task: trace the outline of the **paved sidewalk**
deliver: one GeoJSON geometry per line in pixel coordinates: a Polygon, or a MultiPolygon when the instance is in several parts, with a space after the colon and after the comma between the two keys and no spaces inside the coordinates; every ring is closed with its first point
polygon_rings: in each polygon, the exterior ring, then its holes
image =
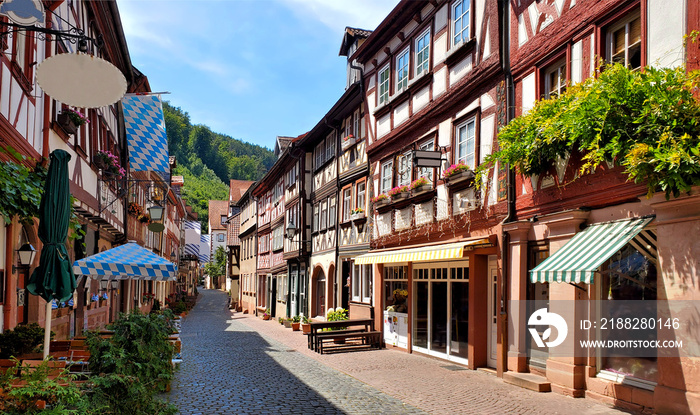
{"type": "Polygon", "coordinates": [[[571,398],[551,393],[541,394],[506,384],[493,375],[466,369],[445,361],[388,349],[321,355],[308,350],[305,336],[273,321],[264,321],[257,317],[228,311],[226,293],[212,290],[202,290],[197,305],[183,321],[181,334],[183,362],[175,374],[172,392],[164,397],[179,407],[182,414],[408,414],[617,414],[621,412],[589,400],[571,398]]]}

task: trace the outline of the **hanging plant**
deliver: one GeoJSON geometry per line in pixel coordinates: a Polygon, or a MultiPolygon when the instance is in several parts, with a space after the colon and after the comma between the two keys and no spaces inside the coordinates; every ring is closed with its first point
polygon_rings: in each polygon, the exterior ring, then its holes
{"type": "Polygon", "coordinates": [[[679,196],[681,192],[688,192],[692,186],[700,185],[700,104],[694,95],[700,86],[700,71],[686,72],[685,68],[659,69],[648,67],[641,71],[633,71],[619,64],[606,66],[598,78],[591,78],[580,84],[570,87],[558,98],[538,101],[529,113],[513,120],[499,131],[499,150],[490,155],[477,169],[477,186],[497,161],[510,164],[522,175],[536,175],[548,172],[558,158],[574,152],[581,154],[582,165],[579,170],[583,174],[594,172],[602,162],[613,161],[623,166],[628,178],[636,183],[646,183],[649,197],[658,190],[665,192],[667,198],[679,196]]]}
{"type": "Polygon", "coordinates": [[[21,223],[30,223],[37,216],[47,171],[42,165],[38,164],[34,167],[29,167],[22,163],[26,158],[10,147],[0,147],[0,152],[10,155],[15,161],[0,161],[0,205],[0,213],[3,217],[6,224],[10,224],[14,216],[18,216],[21,223]]]}

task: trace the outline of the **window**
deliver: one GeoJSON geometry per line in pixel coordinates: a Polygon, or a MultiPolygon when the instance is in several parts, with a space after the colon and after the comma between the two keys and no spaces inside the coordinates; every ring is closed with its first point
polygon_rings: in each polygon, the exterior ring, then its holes
{"type": "Polygon", "coordinates": [[[354,265],[353,270],[352,283],[352,300],[357,302],[370,303],[371,301],[372,282],[371,271],[371,265],[354,265]]]}
{"type": "Polygon", "coordinates": [[[313,230],[315,231],[319,231],[319,205],[318,203],[314,205],[313,212],[313,230]]]}
{"type": "Polygon", "coordinates": [[[223,225],[225,225],[227,220],[227,216],[225,215],[221,215],[221,219],[220,217],[221,223],[223,225]]]}
{"type": "Polygon", "coordinates": [[[364,212],[366,205],[366,182],[362,182],[358,183],[356,189],[356,208],[361,208],[364,212]]]}
{"type": "Polygon", "coordinates": [[[287,275],[285,274],[281,274],[277,275],[277,301],[284,302],[286,301],[287,293],[287,275]]]}
{"type": "Polygon", "coordinates": [[[406,301],[408,284],[407,279],[407,266],[396,266],[392,267],[384,266],[384,294],[383,294],[385,305],[390,311],[403,313],[407,313],[407,305],[406,301]],[[406,295],[403,295],[405,291],[406,295]]]}
{"type": "Polygon", "coordinates": [[[608,61],[614,63],[619,63],[631,69],[637,69],[641,67],[641,20],[639,14],[635,14],[622,23],[611,28],[607,33],[608,55],[608,61]]]}
{"type": "Polygon", "coordinates": [[[334,227],[336,223],[337,216],[336,197],[337,196],[331,196],[328,200],[328,223],[329,227],[334,227]]]}
{"type": "Polygon", "coordinates": [[[384,104],[388,102],[389,95],[390,71],[389,65],[387,65],[379,71],[378,78],[379,94],[378,101],[378,105],[384,104]]]}
{"type": "Polygon", "coordinates": [[[320,229],[322,230],[327,228],[328,210],[328,204],[326,200],[325,200],[320,203],[321,207],[320,208],[320,229]]]}
{"type": "Polygon", "coordinates": [[[257,291],[259,294],[257,297],[257,306],[263,308],[266,306],[266,301],[265,303],[266,296],[263,294],[266,293],[266,276],[264,275],[259,275],[258,278],[258,284],[257,291]]]}
{"type": "Polygon", "coordinates": [[[283,226],[278,226],[280,227],[275,228],[272,233],[273,237],[272,246],[272,250],[274,251],[283,249],[284,235],[284,231],[283,226]]]}
{"type": "Polygon", "coordinates": [[[462,162],[472,169],[476,168],[475,163],[475,120],[471,119],[457,127],[456,132],[457,162],[462,162]]]}
{"type": "Polygon", "coordinates": [[[350,218],[350,213],[352,209],[352,187],[351,189],[350,187],[343,190],[343,221],[348,221],[350,218]]]}
{"type": "Polygon", "coordinates": [[[412,171],[412,152],[409,151],[399,157],[399,169],[397,173],[398,177],[398,186],[409,185],[411,181],[412,171]]]}
{"type": "Polygon", "coordinates": [[[390,190],[392,185],[393,165],[393,161],[388,161],[382,165],[381,185],[380,189],[381,193],[385,193],[390,190]]]}
{"type": "Polygon", "coordinates": [[[469,40],[470,36],[470,0],[461,0],[454,3],[452,7],[453,25],[452,23],[453,33],[453,45],[456,45],[462,42],[469,40]]]}
{"type": "Polygon", "coordinates": [[[298,167],[298,163],[295,163],[293,167],[287,172],[287,176],[286,180],[288,188],[292,187],[296,182],[297,178],[298,167]]]}
{"type": "Polygon", "coordinates": [[[326,160],[328,160],[332,159],[335,155],[335,132],[331,132],[326,138],[326,160]]]}
{"type": "Polygon", "coordinates": [[[356,110],[353,115],[353,135],[356,137],[360,137],[361,133],[360,128],[360,111],[356,110]]]}
{"type": "Polygon", "coordinates": [[[566,65],[565,61],[560,61],[548,68],[545,73],[545,97],[550,98],[554,98],[560,96],[566,89],[566,65]]]}
{"type": "Polygon", "coordinates": [[[318,169],[325,161],[325,142],[323,141],[316,146],[315,151],[315,168],[318,169]]]}
{"type": "MultiPolygon", "coordinates": [[[[433,182],[433,172],[435,169],[431,167],[421,167],[418,172],[418,177],[425,177],[428,181],[433,182]]],[[[432,139],[418,146],[418,150],[427,151],[435,151],[435,144],[432,139]]]]}
{"type": "Polygon", "coordinates": [[[406,48],[402,53],[398,55],[396,62],[396,92],[401,91],[406,88],[408,84],[409,72],[409,48],[406,48]]]}
{"type": "Polygon", "coordinates": [[[416,77],[424,73],[429,71],[430,55],[430,28],[421,35],[416,39],[415,44],[416,57],[415,60],[415,75],[416,77]]]}
{"type": "Polygon", "coordinates": [[[217,241],[220,242],[224,242],[225,240],[225,235],[222,233],[218,234],[217,235],[217,241]]]}

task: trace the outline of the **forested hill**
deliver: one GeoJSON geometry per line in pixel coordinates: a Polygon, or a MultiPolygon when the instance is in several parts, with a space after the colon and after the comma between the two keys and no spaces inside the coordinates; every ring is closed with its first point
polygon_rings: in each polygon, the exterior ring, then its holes
{"type": "Polygon", "coordinates": [[[174,107],[164,101],[163,106],[168,142],[169,154],[176,157],[177,167],[173,174],[184,176],[183,198],[194,208],[203,224],[207,224],[208,212],[208,200],[228,200],[228,184],[230,179],[249,180],[259,180],[274,163],[274,153],[266,148],[241,141],[212,131],[209,127],[202,125],[192,125],[188,114],[178,107],[174,107]]]}

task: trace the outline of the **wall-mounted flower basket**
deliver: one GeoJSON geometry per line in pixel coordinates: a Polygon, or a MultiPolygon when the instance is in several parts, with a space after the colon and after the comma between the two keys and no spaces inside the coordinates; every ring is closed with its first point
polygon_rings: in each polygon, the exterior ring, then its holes
{"type": "Polygon", "coordinates": [[[392,202],[395,202],[402,201],[408,198],[409,197],[409,193],[407,192],[401,192],[396,194],[391,197],[392,202]]]}
{"type": "Polygon", "coordinates": [[[78,127],[67,113],[59,113],[57,116],[57,123],[66,133],[70,135],[74,135],[77,133],[78,127]]]}
{"type": "Polygon", "coordinates": [[[360,220],[365,218],[365,216],[364,212],[357,212],[359,213],[354,213],[350,215],[350,219],[353,221],[355,221],[360,220]]]}
{"type": "Polygon", "coordinates": [[[349,148],[357,142],[356,137],[355,137],[351,134],[342,139],[341,146],[343,150],[345,150],[349,148]]]}
{"type": "Polygon", "coordinates": [[[448,186],[452,188],[456,186],[463,187],[467,186],[463,186],[473,181],[475,175],[473,170],[462,170],[445,177],[448,186]]]}
{"type": "Polygon", "coordinates": [[[412,189],[412,195],[416,195],[424,193],[429,191],[432,190],[432,185],[430,184],[426,184],[419,186],[412,189]]]}

